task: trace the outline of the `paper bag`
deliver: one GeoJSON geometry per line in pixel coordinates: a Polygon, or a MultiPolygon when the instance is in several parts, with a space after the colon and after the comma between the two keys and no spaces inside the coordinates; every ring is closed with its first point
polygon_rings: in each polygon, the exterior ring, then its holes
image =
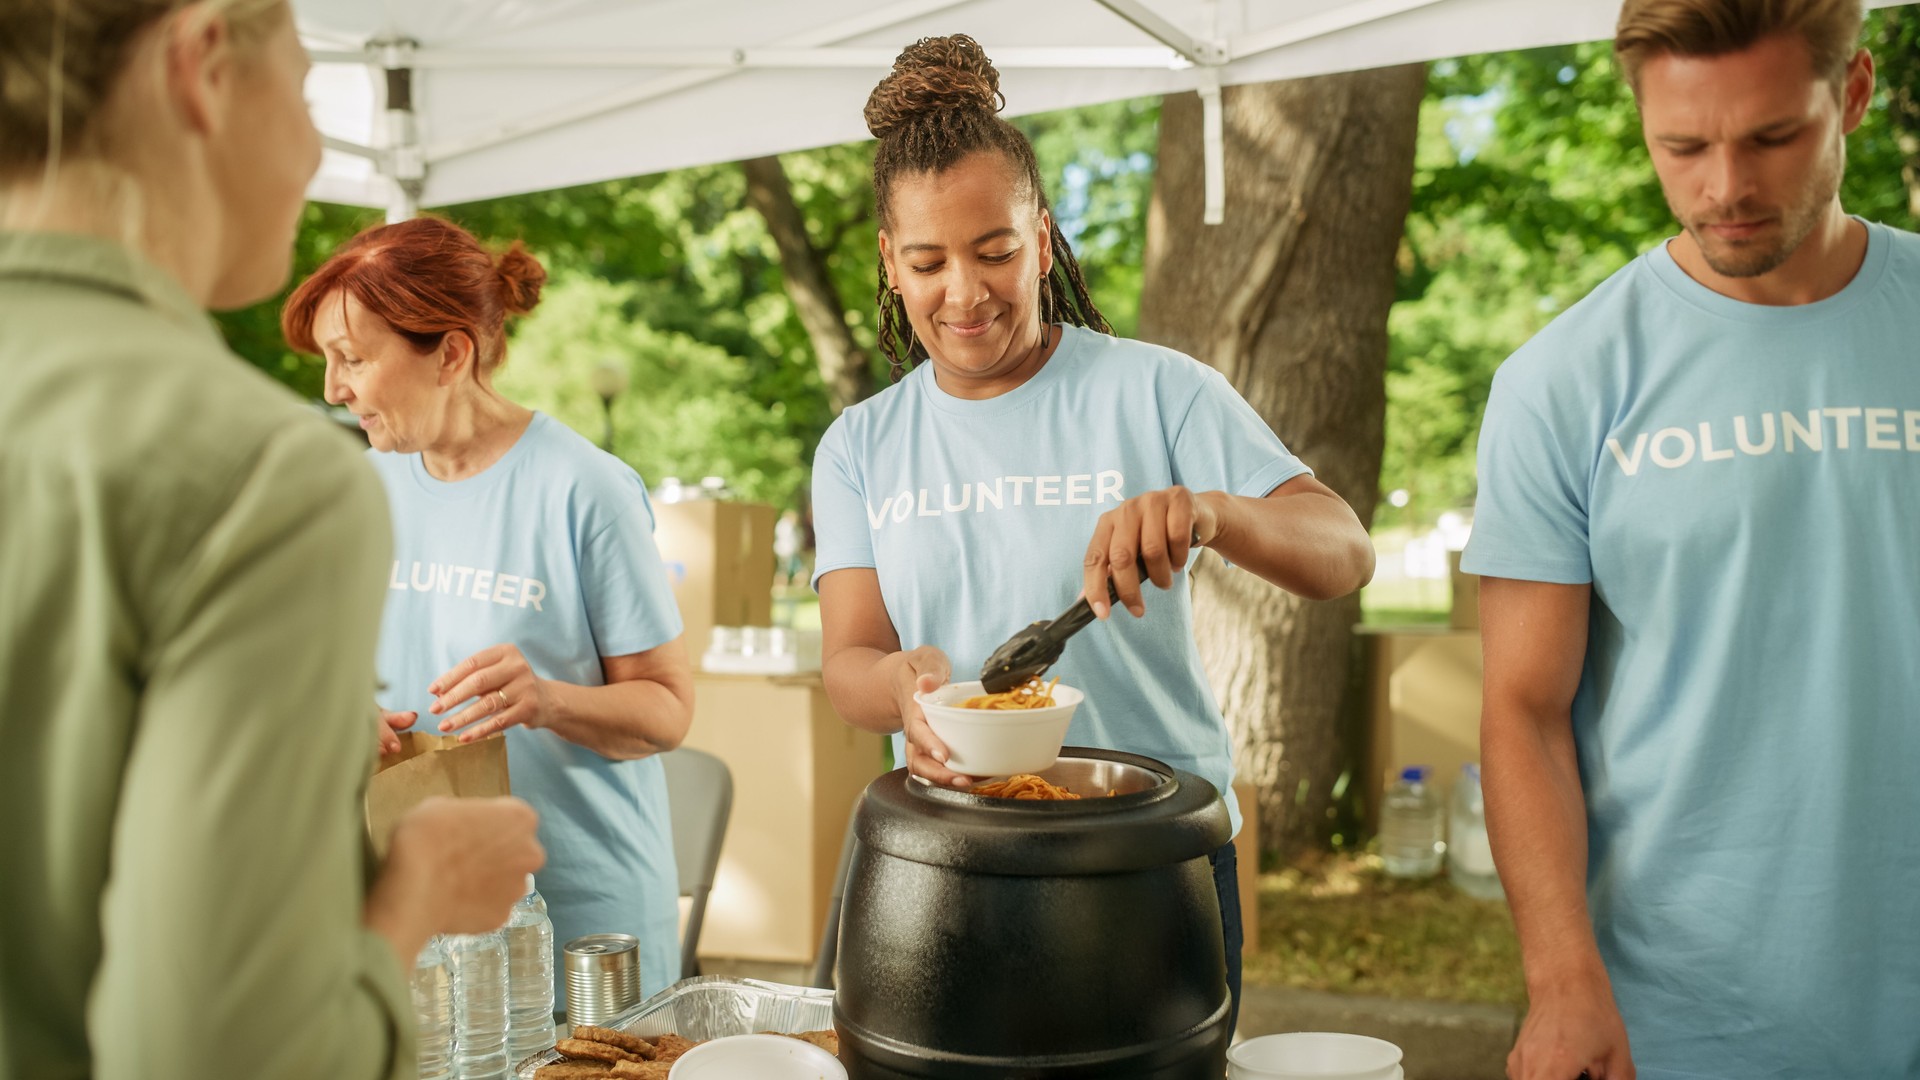
{"type": "Polygon", "coordinates": [[[393,829],[404,814],[430,796],[481,797],[510,795],[508,759],[505,735],[498,734],[463,745],[456,736],[440,736],[424,732],[400,733],[401,750],[381,757],[376,773],[369,780],[365,802],[367,830],[377,857],[385,858],[393,829]]]}

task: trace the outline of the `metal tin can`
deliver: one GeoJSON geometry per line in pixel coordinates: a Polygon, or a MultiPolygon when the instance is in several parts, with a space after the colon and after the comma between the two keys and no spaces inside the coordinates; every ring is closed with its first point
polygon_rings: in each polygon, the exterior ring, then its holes
{"type": "Polygon", "coordinates": [[[638,939],[627,934],[606,933],[583,936],[567,942],[564,947],[564,963],[567,1018],[570,1024],[589,1025],[601,1024],[639,1003],[642,983],[638,939]]]}

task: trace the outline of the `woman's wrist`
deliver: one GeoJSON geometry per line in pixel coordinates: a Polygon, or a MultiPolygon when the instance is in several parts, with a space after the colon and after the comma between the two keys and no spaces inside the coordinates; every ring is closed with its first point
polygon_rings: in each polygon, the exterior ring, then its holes
{"type": "Polygon", "coordinates": [[[1212,519],[1212,527],[1210,531],[1200,529],[1196,523],[1199,546],[1216,549],[1231,548],[1239,531],[1237,518],[1238,508],[1232,495],[1222,490],[1210,490],[1197,493],[1193,498],[1212,519]]]}

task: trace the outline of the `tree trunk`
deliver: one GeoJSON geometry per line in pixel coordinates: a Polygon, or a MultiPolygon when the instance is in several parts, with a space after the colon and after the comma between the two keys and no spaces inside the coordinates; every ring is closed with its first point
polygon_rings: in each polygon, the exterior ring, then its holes
{"type": "Polygon", "coordinates": [[[795,201],[786,175],[777,156],[768,156],[744,161],[749,203],[763,217],[779,251],[784,283],[813,347],[834,414],[870,395],[875,388],[867,353],[858,346],[846,322],[845,311],[833,287],[822,253],[814,247],[807,232],[805,219],[795,201]]]}
{"type": "MultiPolygon", "coordinates": [[[[1395,295],[1395,262],[1410,201],[1418,115],[1425,84],[1423,65],[1225,89],[1226,223],[1203,225],[1202,112],[1197,94],[1169,96],[1163,107],[1159,155],[1148,227],[1139,336],[1190,354],[1220,370],[1293,451],[1370,524],[1376,500],[1383,445],[1388,311],[1395,295]]],[[[1289,856],[1325,839],[1341,760],[1342,711],[1352,706],[1353,627],[1360,619],[1358,596],[1317,604],[1286,594],[1208,554],[1194,570],[1196,634],[1203,659],[1234,738],[1238,766],[1260,789],[1261,848],[1289,856]]]]}

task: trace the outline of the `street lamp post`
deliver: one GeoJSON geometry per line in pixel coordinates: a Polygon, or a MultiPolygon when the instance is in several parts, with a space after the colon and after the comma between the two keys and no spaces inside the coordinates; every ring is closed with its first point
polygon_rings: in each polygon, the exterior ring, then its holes
{"type": "Polygon", "coordinates": [[[613,450],[614,429],[612,408],[614,400],[626,391],[630,384],[630,375],[626,366],[614,360],[607,360],[596,366],[590,375],[590,386],[603,403],[604,423],[602,448],[611,454],[613,450]]]}

